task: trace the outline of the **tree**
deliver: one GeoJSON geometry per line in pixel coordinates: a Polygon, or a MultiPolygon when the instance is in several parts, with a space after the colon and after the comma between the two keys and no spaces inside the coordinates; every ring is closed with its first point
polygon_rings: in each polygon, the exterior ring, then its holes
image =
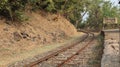
{"type": "Polygon", "coordinates": [[[101,29],[103,24],[103,18],[106,17],[113,17],[111,18],[115,17],[119,17],[118,13],[119,13],[117,6],[112,6],[112,3],[108,2],[110,1],[105,2],[104,0],[92,0],[92,3],[95,3],[90,5],[88,13],[89,13],[89,16],[87,20],[87,26],[91,28],[92,29],[101,29]]]}

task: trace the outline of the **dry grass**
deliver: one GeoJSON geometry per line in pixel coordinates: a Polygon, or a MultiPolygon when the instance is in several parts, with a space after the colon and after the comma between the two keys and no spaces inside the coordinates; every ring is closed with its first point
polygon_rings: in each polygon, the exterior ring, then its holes
{"type": "Polygon", "coordinates": [[[66,38],[68,38],[76,34],[77,32],[74,26],[67,20],[63,17],[61,16],[56,19],[58,20],[54,20],[55,17],[57,17],[57,15],[48,13],[42,13],[42,11],[40,12],[27,13],[28,17],[29,15],[29,21],[26,22],[20,25],[18,24],[10,24],[13,22],[8,21],[7,21],[4,19],[0,20],[0,65],[5,65],[11,62],[19,61],[20,60],[24,59],[28,57],[31,57],[37,54],[39,54],[45,52],[46,52],[55,48],[61,46],[62,43],[64,43],[66,38]],[[61,44],[57,44],[58,43],[59,43],[61,44]],[[5,23],[6,21],[7,23],[5,23]],[[11,22],[9,23],[7,22],[11,22]]]}
{"type": "Polygon", "coordinates": [[[2,49],[4,53],[4,51],[8,51],[8,53],[5,53],[7,54],[2,56],[0,54],[0,58],[1,56],[0,60],[0,67],[4,67],[2,66],[1,65],[5,65],[4,66],[9,64],[10,63],[16,62],[17,61],[21,61],[28,58],[33,57],[39,54],[41,54],[45,52],[47,52],[56,48],[64,45],[65,44],[70,42],[79,37],[83,35],[83,33],[78,33],[78,34],[72,37],[67,40],[63,40],[65,41],[61,43],[57,43],[47,44],[45,46],[43,45],[38,45],[33,48],[30,50],[25,50],[21,51],[18,53],[11,51],[12,50],[9,50],[13,48],[3,49],[2,49]],[[14,54],[9,54],[9,52],[12,52],[14,54]]]}

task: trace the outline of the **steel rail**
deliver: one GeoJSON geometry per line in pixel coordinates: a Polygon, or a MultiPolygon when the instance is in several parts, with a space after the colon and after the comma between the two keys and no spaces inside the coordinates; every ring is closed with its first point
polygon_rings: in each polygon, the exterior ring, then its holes
{"type": "Polygon", "coordinates": [[[69,57],[61,63],[57,65],[59,66],[56,67],[62,67],[63,65],[71,60],[77,55],[90,45],[94,39],[94,34],[93,33],[89,33],[92,34],[92,38],[91,39],[84,47],[80,49],[74,54],[70,57],[69,57]]]}
{"type": "MultiPolygon", "coordinates": [[[[32,62],[29,64],[23,66],[25,67],[32,67],[38,64],[51,58],[54,57],[60,53],[65,51],[70,48],[73,47],[81,42],[82,42],[86,39],[87,39],[89,35],[88,32],[82,31],[87,34],[84,38],[79,41],[78,41],[71,45],[67,47],[65,47],[58,51],[51,53],[51,54],[37,60],[38,61],[32,62]]],[[[82,49],[83,51],[83,48],[82,49]]]]}

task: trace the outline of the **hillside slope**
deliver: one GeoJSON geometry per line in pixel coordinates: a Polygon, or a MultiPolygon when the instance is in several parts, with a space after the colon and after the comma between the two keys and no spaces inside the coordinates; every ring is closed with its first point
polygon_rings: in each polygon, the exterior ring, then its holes
{"type": "MultiPolygon", "coordinates": [[[[22,24],[21,25],[17,24],[9,24],[5,23],[6,21],[2,19],[1,21],[0,19],[0,57],[4,57],[9,55],[10,56],[14,54],[23,52],[24,51],[29,50],[37,46],[38,45],[45,44],[49,44],[55,42],[61,42],[65,39],[72,36],[73,35],[77,33],[76,30],[72,24],[63,17],[59,16],[58,18],[57,15],[53,14],[52,14],[41,12],[38,13],[27,13],[27,14],[29,17],[29,21],[25,22],[22,24]]],[[[5,58],[0,58],[0,60],[2,60],[5,58]]]]}

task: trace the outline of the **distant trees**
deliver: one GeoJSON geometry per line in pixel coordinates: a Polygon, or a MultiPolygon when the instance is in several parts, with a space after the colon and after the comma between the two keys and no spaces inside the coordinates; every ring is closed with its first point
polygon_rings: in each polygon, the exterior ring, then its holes
{"type": "Polygon", "coordinates": [[[100,28],[102,25],[103,17],[116,17],[120,18],[120,13],[119,9],[115,6],[111,6],[113,5],[109,2],[107,2],[103,0],[0,0],[0,16],[3,16],[7,18],[7,19],[21,21],[27,20],[27,19],[24,13],[26,11],[32,11],[39,10],[43,9],[42,10],[54,13],[57,13],[64,16],[74,24],[76,28],[81,28],[81,26],[84,27],[86,26],[92,28],[100,28]],[[80,23],[83,22],[83,18],[87,13],[88,17],[87,19],[84,23],[80,23]]]}
{"type": "Polygon", "coordinates": [[[89,16],[86,22],[88,23],[86,23],[87,27],[90,27],[92,29],[101,29],[103,24],[103,18],[108,17],[112,18],[117,17],[119,20],[120,16],[120,14],[119,16],[120,12],[118,7],[113,5],[110,1],[98,0],[93,1],[91,2],[95,4],[91,4],[88,12],[89,14],[88,13],[89,16]]]}

